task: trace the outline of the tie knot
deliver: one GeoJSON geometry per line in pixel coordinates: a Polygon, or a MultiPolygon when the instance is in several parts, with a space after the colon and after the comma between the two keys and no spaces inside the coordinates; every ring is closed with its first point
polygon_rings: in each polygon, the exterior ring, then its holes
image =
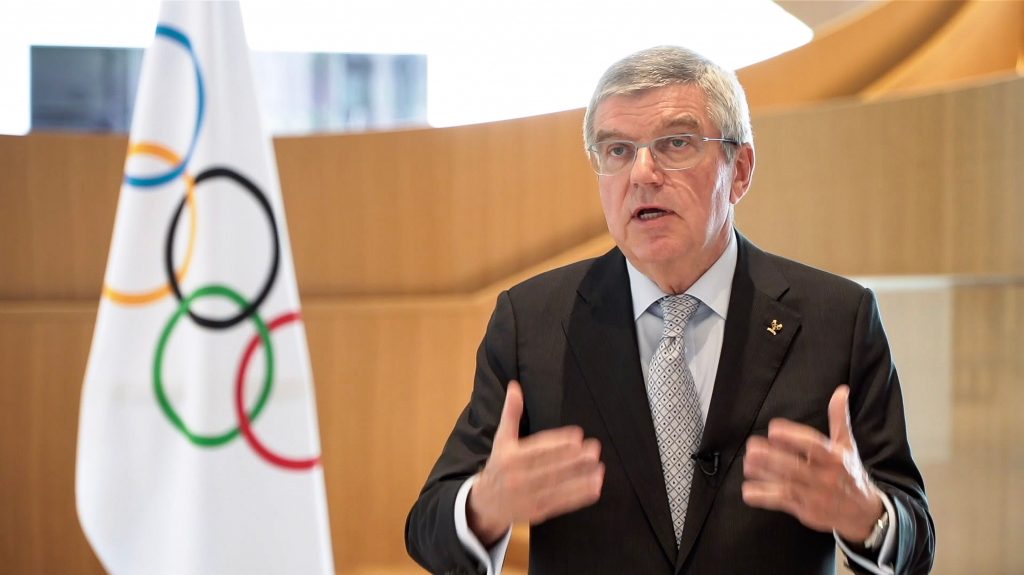
{"type": "Polygon", "coordinates": [[[700,300],[690,295],[679,295],[667,296],[659,300],[663,311],[664,326],[663,331],[663,337],[678,337],[682,336],[685,326],[692,317],[700,305],[700,300]]]}

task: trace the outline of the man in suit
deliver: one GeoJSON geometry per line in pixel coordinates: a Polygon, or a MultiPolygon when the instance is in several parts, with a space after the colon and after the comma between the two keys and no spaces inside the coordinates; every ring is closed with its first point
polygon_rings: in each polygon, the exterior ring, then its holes
{"type": "Polygon", "coordinates": [[[872,294],[855,283],[761,251],[734,229],[733,209],[748,190],[754,168],[754,148],[745,96],[734,74],[682,48],[660,47],[636,53],[609,67],[594,93],[584,121],[585,145],[598,178],[602,207],[616,248],[603,256],[542,274],[501,293],[479,350],[474,390],[408,519],[405,534],[410,555],[433,572],[499,573],[513,522],[530,523],[530,572],[567,574],[620,573],[832,573],[837,541],[856,572],[921,574],[931,569],[935,535],[921,479],[908,446],[900,388],[872,294]]]}

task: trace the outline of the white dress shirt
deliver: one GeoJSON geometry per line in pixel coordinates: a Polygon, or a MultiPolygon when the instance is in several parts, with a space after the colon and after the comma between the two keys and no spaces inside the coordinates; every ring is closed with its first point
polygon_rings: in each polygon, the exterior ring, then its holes
{"type": "MultiPolygon", "coordinates": [[[[707,418],[723,341],[726,317],[731,295],[732,282],[735,271],[738,249],[736,240],[730,236],[730,241],[720,258],[684,293],[700,300],[700,305],[687,325],[683,335],[683,353],[694,379],[704,422],[707,418]]],[[[645,384],[647,383],[649,366],[654,353],[662,338],[664,321],[662,309],[658,301],[667,295],[649,278],[636,269],[627,258],[627,271],[629,276],[641,367],[645,384]]]]}
{"type": "MultiPolygon", "coordinates": [[[[738,244],[733,235],[721,257],[684,293],[699,299],[700,306],[688,323],[683,338],[684,357],[694,378],[703,418],[706,423],[722,348],[726,319],[738,255],[738,244]]],[[[650,361],[662,337],[664,320],[659,300],[667,295],[651,279],[644,275],[627,259],[626,264],[629,278],[643,379],[647,384],[650,361]]],[[[466,514],[466,501],[477,476],[473,476],[462,485],[457,495],[454,512],[457,535],[464,546],[486,569],[487,575],[499,575],[511,536],[511,527],[502,539],[487,551],[469,527],[466,514]]],[[[878,575],[889,575],[894,572],[890,564],[895,544],[894,527],[890,527],[883,544],[878,564],[856,555],[834,534],[841,548],[852,561],[878,575]]],[[[894,510],[887,497],[883,495],[883,502],[889,514],[891,526],[895,524],[894,510]]]]}

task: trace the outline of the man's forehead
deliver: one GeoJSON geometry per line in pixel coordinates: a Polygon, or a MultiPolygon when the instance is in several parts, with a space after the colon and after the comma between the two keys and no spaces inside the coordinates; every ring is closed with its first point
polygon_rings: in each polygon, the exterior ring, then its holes
{"type": "Polygon", "coordinates": [[[604,135],[617,136],[632,135],[626,132],[641,131],[699,131],[710,122],[707,113],[704,94],[699,87],[692,85],[671,85],[633,93],[609,96],[598,105],[595,111],[595,134],[599,140],[604,135]]]}
{"type": "Polygon", "coordinates": [[[673,117],[666,117],[663,121],[641,126],[639,123],[627,122],[614,122],[603,127],[599,122],[596,131],[596,139],[600,141],[611,138],[630,138],[635,136],[634,132],[640,129],[653,130],[659,132],[684,133],[702,133],[702,124],[699,119],[691,114],[686,113],[673,117]]]}

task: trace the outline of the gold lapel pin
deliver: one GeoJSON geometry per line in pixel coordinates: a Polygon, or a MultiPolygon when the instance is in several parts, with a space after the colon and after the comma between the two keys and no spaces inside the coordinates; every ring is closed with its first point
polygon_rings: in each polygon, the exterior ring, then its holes
{"type": "Polygon", "coordinates": [[[773,319],[770,326],[766,330],[773,335],[777,335],[777,332],[783,330],[783,324],[778,322],[777,320],[773,319]]]}

